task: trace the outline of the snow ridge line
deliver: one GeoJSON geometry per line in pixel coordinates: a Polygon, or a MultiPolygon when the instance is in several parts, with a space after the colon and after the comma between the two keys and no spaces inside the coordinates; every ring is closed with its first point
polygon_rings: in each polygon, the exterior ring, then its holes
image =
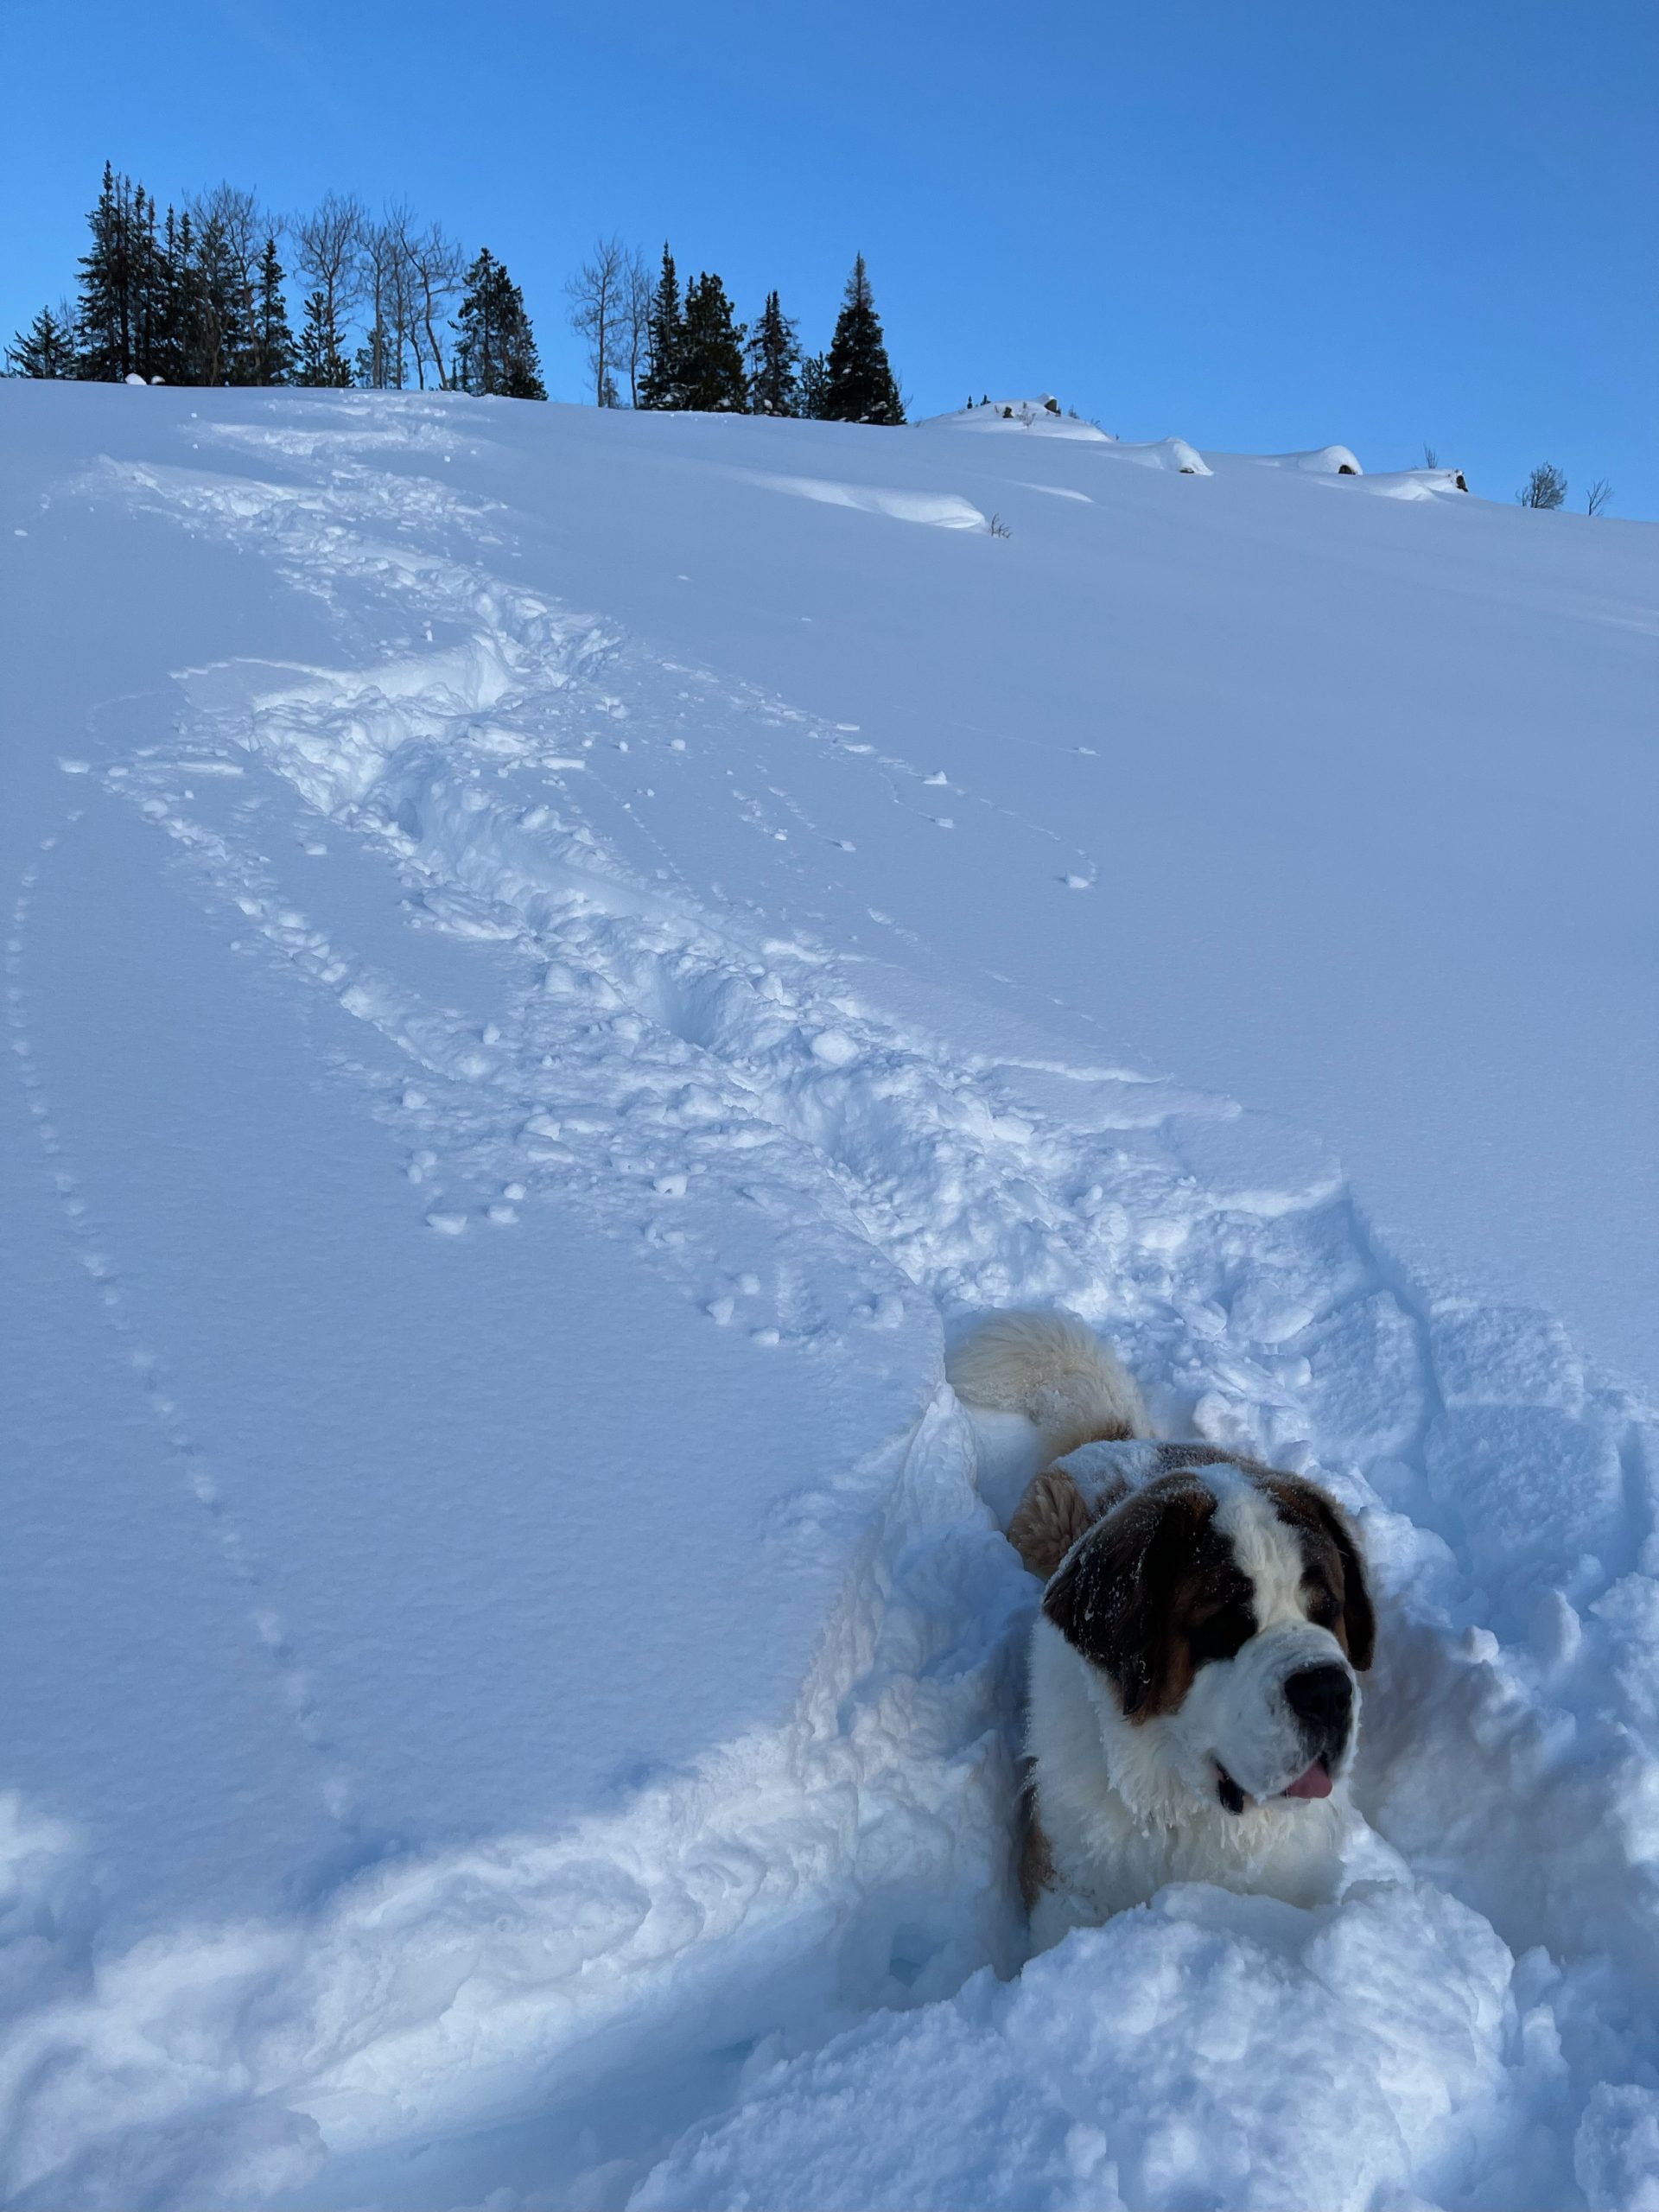
{"type": "MultiPolygon", "coordinates": [[[[540,818],[470,798],[456,764],[477,700],[451,669],[359,739],[350,732],[380,677],[372,670],[307,696],[295,686],[204,707],[203,742],[253,750],[350,827],[381,841],[425,884],[429,910],[454,929],[504,933],[547,973],[492,1043],[429,1033],[446,1084],[439,1105],[379,1102],[448,1149],[433,1166],[475,1183],[528,1162],[536,1187],[634,1213],[670,1266],[708,1268],[691,1177],[734,1172],[809,1230],[831,1206],[836,1232],[867,1242],[875,1299],[917,1284],[950,1312],[1018,1297],[1063,1296],[1113,1327],[1167,1416],[1294,1465],[1320,1466],[1363,1514],[1390,1601],[1391,1634],[1367,1751],[1368,1808],[1413,1864],[1497,1919],[1511,1945],[1547,1944],[1575,2099],[1629,2066],[1655,1982],[1652,1806],[1659,1770],[1649,1414],[1625,1394],[1590,1376],[1548,1317],[1509,1310],[1395,1265],[1326,1170],[1245,1158],[1270,1132],[1249,1118],[1165,1109],[1107,1084],[1031,1068],[954,1062],[880,1020],[838,969],[807,944],[755,946],[620,869],[566,793],[540,818]],[[1529,1888],[1492,1863],[1491,1804],[1509,1807],[1538,1877],[1529,1888]],[[601,1122],[643,1074],[652,1084],[619,1146],[601,1122]],[[495,1090],[560,1128],[513,1126],[495,1090]]],[[[787,1284],[747,1291],[741,1280],[708,1300],[713,1319],[802,1330],[847,1324],[791,1306],[787,1284]]],[[[490,709],[556,734],[600,707],[565,681],[496,692],[490,709]]],[[[646,659],[609,637],[588,664],[644,690],[631,704],[636,731],[660,703],[646,659]]],[[[407,550],[359,566],[400,601],[442,564],[407,550]]],[[[387,479],[386,509],[400,513],[408,479],[387,479]]],[[[474,612],[499,586],[467,586],[474,612]]],[[[411,1021],[386,1017],[403,1050],[411,1021]]]]}

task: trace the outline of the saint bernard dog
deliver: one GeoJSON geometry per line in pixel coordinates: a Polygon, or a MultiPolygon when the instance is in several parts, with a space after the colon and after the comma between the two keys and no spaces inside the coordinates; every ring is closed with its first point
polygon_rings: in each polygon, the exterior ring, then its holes
{"type": "Polygon", "coordinates": [[[1036,1944],[1045,1948],[1072,1925],[1096,1923],[1174,1881],[1199,1880],[1312,1906],[1335,1894],[1344,1843],[1356,1819],[1345,1802],[1360,1707],[1358,1678],[1373,1660],[1376,1622],[1356,1532],[1339,1504],[1313,1484],[1211,1446],[1154,1441],[1136,1385],[1081,1320],[1060,1312],[994,1314],[952,1354],[948,1376],[964,1405],[1021,1414],[1038,1428],[1044,1457],[1007,1529],[1008,1540],[1046,1586],[1030,1650],[1027,1732],[1032,1815],[1021,1875],[1036,1944]]]}

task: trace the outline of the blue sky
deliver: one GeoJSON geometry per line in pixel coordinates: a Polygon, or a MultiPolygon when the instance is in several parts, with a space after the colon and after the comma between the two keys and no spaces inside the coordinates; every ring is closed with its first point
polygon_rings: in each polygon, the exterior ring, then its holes
{"type": "Polygon", "coordinates": [[[335,186],[375,202],[399,194],[504,257],[527,295],[555,397],[582,397],[582,350],[563,325],[563,278],[597,232],[618,232],[655,253],[666,234],[684,272],[717,268],[743,315],[775,284],[812,346],[825,343],[852,254],[865,251],[912,412],[958,406],[969,391],[1049,390],[1126,436],[1185,435],[1202,447],[1268,450],[1344,440],[1373,468],[1414,463],[1427,440],[1487,495],[1506,499],[1537,460],[1564,467],[1577,505],[1592,477],[1611,479],[1616,516],[1659,517],[1655,272],[1659,14],[1649,0],[1446,0],[1368,8],[1301,4],[562,4],[217,0],[18,0],[0,31],[0,79],[11,89],[0,156],[0,325],[7,333],[67,289],[105,156],[166,198],[228,177],[291,209],[335,186]]]}

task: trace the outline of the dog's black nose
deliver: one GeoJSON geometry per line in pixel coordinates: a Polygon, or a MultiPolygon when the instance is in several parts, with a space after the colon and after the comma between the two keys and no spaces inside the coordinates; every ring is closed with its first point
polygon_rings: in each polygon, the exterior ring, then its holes
{"type": "Polygon", "coordinates": [[[1298,1719],[1316,1731],[1334,1735],[1342,1733],[1351,1713],[1353,1696],[1352,1682],[1344,1668],[1329,1663],[1290,1674],[1284,1682],[1284,1696],[1298,1719]]]}

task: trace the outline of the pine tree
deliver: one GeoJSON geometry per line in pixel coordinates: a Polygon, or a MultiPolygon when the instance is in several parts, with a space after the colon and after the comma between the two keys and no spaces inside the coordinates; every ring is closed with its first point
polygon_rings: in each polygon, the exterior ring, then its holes
{"type": "Polygon", "coordinates": [[[298,349],[298,371],[294,381],[302,386],[319,388],[345,388],[353,382],[351,366],[340,350],[333,317],[325,292],[317,291],[308,295],[304,303],[304,317],[298,349]]]}
{"type": "Polygon", "coordinates": [[[782,314],[779,293],[768,293],[762,315],[747,346],[750,363],[750,404],[753,413],[791,417],[801,411],[799,367],[801,354],[795,324],[782,314]]]}
{"type": "Polygon", "coordinates": [[[282,385],[292,380],[299,356],[291,331],[283,286],[284,273],[279,260],[274,237],[268,237],[260,262],[258,284],[254,302],[249,358],[250,382],[262,385],[282,385]]]}
{"type": "Polygon", "coordinates": [[[125,175],[118,176],[106,162],[99,202],[87,219],[93,236],[91,249],[80,260],[79,325],[80,335],[79,375],[90,380],[120,381],[130,373],[149,374],[142,359],[144,350],[144,302],[151,273],[146,265],[145,196],[125,175]]]}
{"type": "Polygon", "coordinates": [[[66,311],[42,308],[27,331],[16,334],[12,343],[6,350],[7,376],[49,380],[73,378],[77,372],[75,334],[66,311]]]}
{"type": "Polygon", "coordinates": [[[859,254],[849,278],[828,358],[824,410],[825,419],[881,425],[901,425],[905,420],[902,401],[887,354],[880,321],[874,303],[862,253],[859,254]]]}
{"type": "Polygon", "coordinates": [[[171,276],[164,250],[156,235],[156,210],[155,198],[140,190],[135,194],[130,235],[133,367],[148,379],[168,380],[171,360],[169,340],[172,300],[171,276]]]}
{"type": "Polygon", "coordinates": [[[640,408],[660,410],[678,409],[685,405],[681,392],[680,372],[683,338],[683,319],[675,262],[665,241],[660,274],[648,315],[649,365],[639,390],[638,404],[640,408]]]}
{"type": "Polygon", "coordinates": [[[799,411],[804,417],[815,420],[825,419],[828,394],[829,372],[826,357],[821,353],[803,359],[799,378],[800,398],[799,411]]]}
{"type": "Polygon", "coordinates": [[[719,275],[704,272],[687,289],[679,374],[682,406],[699,411],[746,411],[748,394],[743,360],[743,332],[734,321],[731,307],[719,275]]]}
{"type": "Polygon", "coordinates": [[[254,334],[251,293],[223,223],[210,213],[196,231],[194,252],[184,266],[186,382],[217,387],[251,381],[246,372],[254,334]]]}
{"type": "Polygon", "coordinates": [[[192,294],[192,269],[194,250],[194,232],[188,209],[176,219],[173,207],[168,206],[158,260],[156,323],[156,371],[165,382],[183,384],[194,380],[192,294]]]}
{"type": "Polygon", "coordinates": [[[477,395],[545,400],[537,349],[520,289],[512,283],[505,268],[485,248],[467,274],[467,288],[457,315],[456,382],[461,389],[477,395]]]}

